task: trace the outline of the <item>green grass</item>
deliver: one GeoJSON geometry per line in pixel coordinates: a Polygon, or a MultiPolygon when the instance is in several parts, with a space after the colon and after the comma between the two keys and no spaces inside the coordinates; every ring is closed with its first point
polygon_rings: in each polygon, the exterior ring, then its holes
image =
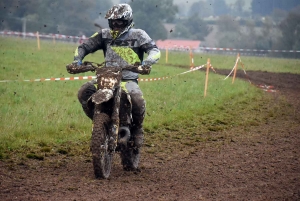
{"type": "MultiPolygon", "coordinates": [[[[0,82],[0,159],[8,157],[13,153],[18,153],[29,158],[44,159],[38,152],[49,153],[55,146],[57,153],[68,153],[70,149],[79,149],[83,143],[86,151],[91,133],[91,121],[85,116],[77,99],[78,88],[87,81],[59,81],[37,82],[25,82],[21,80],[27,79],[61,77],[68,77],[73,76],[66,72],[65,66],[72,61],[74,50],[78,44],[64,43],[58,43],[54,44],[50,41],[41,41],[41,49],[37,51],[36,40],[0,37],[0,53],[1,57],[0,70],[0,80],[17,80],[9,82],[0,82]]],[[[169,57],[169,65],[165,65],[165,55],[163,51],[160,63],[154,65],[150,75],[140,78],[155,78],[167,76],[172,76],[164,81],[140,82],[147,104],[147,109],[144,127],[147,135],[146,143],[161,146],[163,142],[170,141],[177,143],[189,144],[203,140],[202,133],[227,129],[236,126],[246,126],[257,125],[267,119],[280,115],[280,111],[275,109],[282,107],[281,102],[274,105],[267,105],[269,97],[262,91],[238,79],[233,85],[230,79],[223,80],[224,76],[210,73],[207,95],[204,99],[205,72],[197,71],[181,75],[179,73],[189,70],[188,53],[170,52],[169,57]],[[173,67],[178,64],[182,67],[173,67]]],[[[247,69],[252,70],[268,70],[266,71],[300,73],[300,69],[294,66],[299,66],[299,60],[293,60],[247,57],[242,60],[247,69]]],[[[233,68],[235,57],[231,56],[223,56],[194,54],[196,65],[205,64],[208,57],[215,68],[233,68]]],[[[87,56],[85,60],[94,61],[99,63],[103,62],[103,55],[101,51],[87,56]]],[[[93,75],[93,73],[86,73],[78,75],[93,75]]]]}
{"type": "MultiPolygon", "coordinates": [[[[243,64],[246,70],[264,71],[273,72],[285,72],[297,74],[300,74],[300,59],[285,59],[281,58],[261,57],[255,57],[245,56],[241,55],[240,57],[243,64]]],[[[232,69],[235,63],[237,55],[213,55],[207,54],[195,53],[193,54],[195,66],[203,65],[207,63],[207,59],[209,58],[212,66],[217,69],[232,69]]],[[[168,63],[176,65],[183,65],[188,68],[190,65],[189,57],[189,52],[181,53],[183,52],[169,52],[168,57],[168,63]]],[[[162,51],[162,58],[160,63],[165,64],[166,62],[166,55],[165,51],[162,51]]],[[[242,69],[242,65],[238,65],[238,69],[242,69]]]]}

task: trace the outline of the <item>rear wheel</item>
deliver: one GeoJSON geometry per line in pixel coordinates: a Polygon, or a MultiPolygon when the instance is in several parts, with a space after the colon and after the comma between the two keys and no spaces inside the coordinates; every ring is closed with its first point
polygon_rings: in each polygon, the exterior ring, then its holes
{"type": "Polygon", "coordinates": [[[91,148],[93,163],[94,173],[96,178],[105,178],[105,179],[109,177],[112,165],[113,153],[114,152],[109,151],[108,148],[108,127],[109,121],[110,119],[108,115],[104,113],[95,113],[93,119],[93,127],[91,143],[91,148]]]}

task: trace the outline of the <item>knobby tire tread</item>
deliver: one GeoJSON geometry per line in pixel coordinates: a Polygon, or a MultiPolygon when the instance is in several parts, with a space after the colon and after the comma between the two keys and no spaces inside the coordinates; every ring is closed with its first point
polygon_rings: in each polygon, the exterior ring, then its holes
{"type": "Polygon", "coordinates": [[[96,178],[103,178],[105,179],[109,177],[111,169],[111,165],[113,156],[113,154],[108,152],[107,149],[105,149],[101,148],[101,144],[107,147],[107,140],[108,130],[107,130],[109,122],[110,119],[108,115],[104,113],[96,114],[95,112],[93,119],[93,128],[91,144],[91,148],[93,161],[94,173],[96,178]]]}

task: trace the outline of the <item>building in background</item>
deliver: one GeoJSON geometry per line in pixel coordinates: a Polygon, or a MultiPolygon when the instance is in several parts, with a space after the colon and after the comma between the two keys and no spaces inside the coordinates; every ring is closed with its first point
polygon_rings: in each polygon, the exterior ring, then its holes
{"type": "Polygon", "coordinates": [[[163,49],[178,50],[187,50],[191,49],[195,50],[198,49],[201,43],[201,41],[197,40],[176,40],[169,39],[165,40],[158,40],[156,41],[156,45],[157,45],[159,49],[163,49]]]}

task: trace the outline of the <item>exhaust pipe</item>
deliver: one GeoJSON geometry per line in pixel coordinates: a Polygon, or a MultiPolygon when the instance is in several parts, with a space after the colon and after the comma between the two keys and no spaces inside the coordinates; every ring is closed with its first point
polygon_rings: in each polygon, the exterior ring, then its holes
{"type": "Polygon", "coordinates": [[[131,134],[129,128],[124,126],[125,127],[120,127],[119,134],[119,138],[118,143],[124,145],[126,148],[127,146],[127,144],[131,136],[131,134]]]}

